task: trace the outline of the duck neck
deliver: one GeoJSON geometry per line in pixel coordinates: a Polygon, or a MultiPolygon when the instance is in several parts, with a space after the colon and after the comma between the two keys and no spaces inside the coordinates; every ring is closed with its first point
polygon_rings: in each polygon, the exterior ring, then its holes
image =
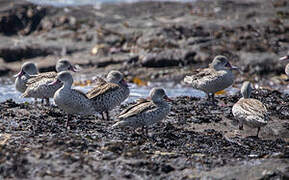
{"type": "Polygon", "coordinates": [[[161,99],[153,99],[153,101],[152,99],[153,103],[159,106],[163,106],[167,105],[167,102],[161,99]]]}
{"type": "Polygon", "coordinates": [[[65,81],[63,84],[62,88],[65,89],[71,89],[73,82],[72,80],[67,80],[69,81],[65,81]]]}

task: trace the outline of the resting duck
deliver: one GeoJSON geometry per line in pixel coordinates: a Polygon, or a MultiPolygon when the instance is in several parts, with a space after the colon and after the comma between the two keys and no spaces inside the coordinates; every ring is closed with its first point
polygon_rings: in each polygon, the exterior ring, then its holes
{"type": "Polygon", "coordinates": [[[243,124],[245,124],[250,127],[253,128],[257,128],[257,135],[256,135],[258,138],[259,132],[261,127],[265,126],[268,122],[269,118],[269,114],[265,106],[260,101],[256,99],[250,98],[250,96],[252,89],[251,84],[249,81],[245,81],[242,86],[241,91],[241,93],[243,97],[236,103],[234,105],[232,109],[232,112],[234,116],[239,122],[239,129],[242,130],[243,128],[243,124]]]}

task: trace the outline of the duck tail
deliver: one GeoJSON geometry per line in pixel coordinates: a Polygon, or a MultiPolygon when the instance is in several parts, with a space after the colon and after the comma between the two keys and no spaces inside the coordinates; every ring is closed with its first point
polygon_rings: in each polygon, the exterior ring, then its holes
{"type": "Polygon", "coordinates": [[[123,128],[127,126],[129,124],[125,121],[120,121],[116,123],[111,127],[114,128],[123,128]]]}
{"type": "Polygon", "coordinates": [[[184,78],[184,82],[188,83],[192,83],[193,79],[191,76],[187,76],[184,78]]]}
{"type": "Polygon", "coordinates": [[[27,93],[26,91],[19,97],[24,98],[25,98],[29,97],[29,93],[27,93]]]}

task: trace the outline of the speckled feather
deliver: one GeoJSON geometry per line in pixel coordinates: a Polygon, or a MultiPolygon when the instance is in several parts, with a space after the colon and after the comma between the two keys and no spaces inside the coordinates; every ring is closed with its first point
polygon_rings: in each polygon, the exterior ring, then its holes
{"type": "Polygon", "coordinates": [[[111,110],[117,106],[119,106],[129,95],[129,88],[115,83],[107,82],[103,79],[98,82],[97,86],[92,89],[86,94],[88,98],[92,101],[94,107],[97,112],[102,112],[111,110]]]}
{"type": "Polygon", "coordinates": [[[26,90],[22,95],[22,97],[26,97],[43,98],[53,98],[54,94],[61,86],[61,84],[56,85],[52,86],[48,84],[52,82],[57,79],[55,77],[53,78],[43,78],[38,80],[33,83],[29,84],[26,90]]]}
{"type": "Polygon", "coordinates": [[[28,85],[30,85],[37,82],[42,80],[43,79],[52,79],[50,80],[54,81],[57,75],[57,73],[55,72],[48,72],[44,73],[40,73],[36,75],[33,75],[27,82],[28,85]]]}
{"type": "Polygon", "coordinates": [[[54,96],[54,100],[57,105],[62,109],[69,114],[75,114],[90,115],[94,114],[94,108],[93,108],[91,103],[84,93],[80,91],[73,89],[71,89],[61,88],[57,90],[54,96]]]}
{"type": "Polygon", "coordinates": [[[156,107],[150,100],[141,98],[142,99],[137,100],[137,103],[129,107],[121,112],[118,117],[120,119],[122,119],[138,115],[138,114],[150,109],[156,108],[156,107]]]}
{"type": "Polygon", "coordinates": [[[269,114],[266,107],[258,100],[251,98],[242,98],[235,104],[234,105],[232,109],[232,112],[234,116],[235,117],[243,122],[249,126],[255,128],[260,127],[266,125],[269,119],[269,114]]]}
{"type": "Polygon", "coordinates": [[[146,126],[148,126],[160,121],[166,117],[170,110],[170,107],[167,102],[163,101],[158,103],[157,104],[150,100],[144,100],[142,99],[141,101],[134,105],[123,111],[119,117],[118,117],[120,121],[113,125],[113,127],[124,127],[128,126],[136,128],[146,126]]]}
{"type": "Polygon", "coordinates": [[[193,88],[201,90],[207,93],[215,93],[228,87],[232,85],[234,81],[234,75],[231,70],[225,70],[217,71],[211,68],[206,68],[194,75],[188,76],[185,77],[184,81],[192,85],[193,88]]]}
{"type": "Polygon", "coordinates": [[[75,89],[71,89],[71,87],[73,83],[73,79],[70,73],[63,71],[65,72],[58,73],[56,80],[57,78],[57,80],[53,82],[52,86],[58,83],[60,84],[59,81],[63,82],[62,83],[62,87],[56,91],[53,98],[54,98],[55,104],[69,114],[77,114],[90,115],[95,113],[95,111],[92,105],[90,100],[86,97],[86,94],[80,91],[75,89]]]}

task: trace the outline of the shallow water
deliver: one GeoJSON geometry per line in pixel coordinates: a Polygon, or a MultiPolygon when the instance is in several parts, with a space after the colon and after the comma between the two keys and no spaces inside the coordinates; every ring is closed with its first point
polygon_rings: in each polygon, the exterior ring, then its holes
{"type": "MultiPolygon", "coordinates": [[[[129,97],[126,102],[130,102],[142,97],[147,97],[149,94],[150,89],[154,87],[163,87],[166,91],[166,92],[169,97],[186,96],[198,97],[203,98],[207,95],[203,92],[192,88],[187,86],[185,87],[180,84],[174,85],[176,84],[170,83],[163,83],[154,82],[148,84],[150,85],[146,86],[138,86],[135,84],[129,84],[130,90],[131,92],[129,97]]],[[[0,84],[0,102],[2,102],[8,99],[12,99],[17,102],[31,102],[34,100],[31,98],[21,98],[21,93],[17,91],[16,90],[14,85],[12,81],[10,81],[0,84]]],[[[92,85],[90,86],[76,86],[72,87],[75,88],[84,91],[82,92],[86,92],[89,90],[94,86],[92,85]]],[[[239,90],[231,87],[227,89],[226,93],[229,94],[235,94],[239,90]]]]}

